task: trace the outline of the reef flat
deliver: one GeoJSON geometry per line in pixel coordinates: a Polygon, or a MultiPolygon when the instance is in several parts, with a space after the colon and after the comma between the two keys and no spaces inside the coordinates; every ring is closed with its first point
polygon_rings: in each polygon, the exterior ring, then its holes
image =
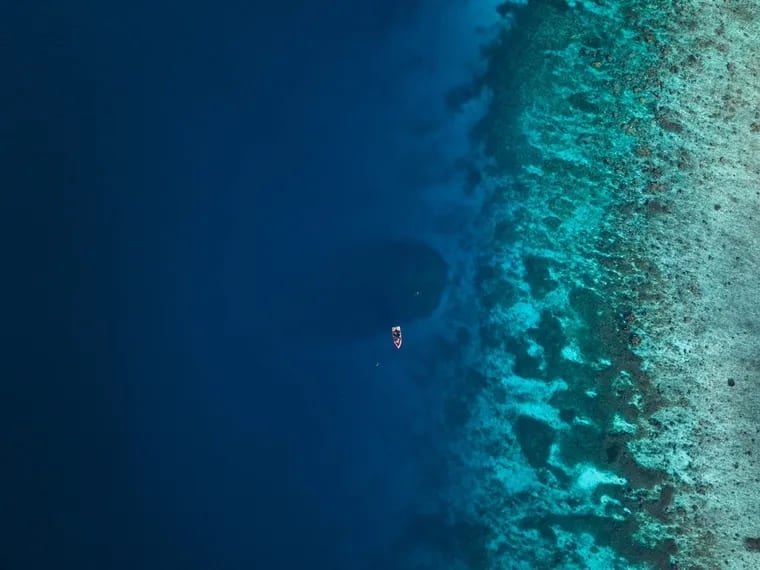
{"type": "Polygon", "coordinates": [[[749,569],[760,567],[760,393],[760,73],[756,55],[760,46],[760,4],[748,2],[687,2],[674,4],[666,14],[655,116],[660,132],[648,138],[650,169],[664,173],[650,182],[653,195],[647,199],[663,204],[646,218],[645,232],[622,220],[623,233],[658,268],[658,297],[640,300],[642,344],[635,349],[667,405],[654,416],[661,427],[654,436],[631,447],[639,463],[665,470],[676,484],[672,531],[681,554],[682,567],[749,569]]]}
{"type": "Polygon", "coordinates": [[[483,313],[470,378],[478,378],[479,391],[464,427],[466,442],[457,459],[472,475],[460,509],[478,523],[486,555],[478,561],[482,568],[760,568],[760,351],[760,73],[756,64],[760,35],[760,6],[731,2],[575,2],[531,3],[517,13],[517,25],[490,49],[491,65],[482,85],[493,93],[491,109],[477,130],[492,164],[481,182],[488,194],[481,221],[486,230],[474,279],[483,313]]]}

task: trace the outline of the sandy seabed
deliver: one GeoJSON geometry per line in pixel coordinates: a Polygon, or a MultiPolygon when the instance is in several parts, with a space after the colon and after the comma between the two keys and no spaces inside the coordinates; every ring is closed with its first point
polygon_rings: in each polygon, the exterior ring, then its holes
{"type": "Polygon", "coordinates": [[[628,225],[625,232],[658,270],[657,283],[661,296],[641,304],[642,318],[638,324],[643,341],[636,351],[667,405],[654,414],[662,427],[654,438],[631,445],[639,462],[666,470],[679,482],[671,508],[677,526],[674,530],[684,567],[760,569],[760,321],[760,3],[717,1],[676,2],[666,22],[668,43],[660,63],[659,122],[664,131],[648,141],[651,163],[663,175],[651,198],[658,201],[659,215],[651,215],[644,225],[628,225]]]}

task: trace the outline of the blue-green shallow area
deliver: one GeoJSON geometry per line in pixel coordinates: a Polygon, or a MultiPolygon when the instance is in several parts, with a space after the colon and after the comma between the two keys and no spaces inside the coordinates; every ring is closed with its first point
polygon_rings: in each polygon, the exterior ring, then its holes
{"type": "Polygon", "coordinates": [[[663,174],[646,165],[646,139],[656,111],[657,67],[663,49],[660,6],[634,2],[534,2],[517,12],[516,25],[488,50],[491,65],[481,81],[493,90],[492,106],[474,130],[490,158],[491,192],[485,202],[481,247],[474,276],[481,306],[480,351],[472,362],[483,378],[476,411],[465,424],[468,446],[460,457],[480,473],[471,520],[481,522],[488,556],[482,567],[537,568],[665,568],[678,561],[671,507],[675,482],[668,474],[638,465],[629,445],[640,437],[655,436],[660,424],[646,419],[662,405],[634,349],[642,340],[637,325],[638,301],[657,296],[658,273],[634,245],[620,241],[615,224],[634,215],[656,215],[662,209],[638,192],[663,174]]]}

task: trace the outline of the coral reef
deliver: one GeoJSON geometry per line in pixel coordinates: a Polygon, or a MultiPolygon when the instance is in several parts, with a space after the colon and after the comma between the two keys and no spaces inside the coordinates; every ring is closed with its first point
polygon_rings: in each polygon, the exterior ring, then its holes
{"type": "Polygon", "coordinates": [[[470,413],[462,421],[467,439],[458,459],[476,474],[470,515],[490,529],[488,568],[755,568],[760,566],[756,537],[760,532],[760,473],[757,462],[760,415],[757,348],[760,241],[760,139],[757,134],[760,80],[751,60],[760,13],[744,4],[629,0],[617,2],[532,3],[520,11],[514,33],[505,35],[490,51],[491,67],[482,81],[493,93],[492,109],[475,130],[493,164],[478,181],[488,194],[481,220],[486,229],[475,276],[482,309],[477,369],[484,379],[481,390],[468,398],[470,413]]]}

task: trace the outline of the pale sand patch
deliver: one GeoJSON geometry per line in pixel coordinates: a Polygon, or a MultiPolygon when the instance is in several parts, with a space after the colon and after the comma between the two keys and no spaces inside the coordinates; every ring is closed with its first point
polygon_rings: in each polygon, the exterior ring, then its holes
{"type": "Polygon", "coordinates": [[[642,307],[645,342],[636,350],[670,406],[656,414],[664,425],[652,439],[632,446],[639,461],[666,469],[683,482],[670,508],[681,531],[676,533],[682,567],[700,563],[707,568],[760,569],[760,553],[745,548],[745,537],[760,537],[760,131],[760,90],[760,2],[713,1],[683,3],[676,21],[669,24],[675,29],[663,61],[662,89],[658,104],[664,133],[649,143],[663,168],[665,214],[653,216],[643,234],[634,236],[635,227],[628,228],[660,271],[664,298],[642,307]],[[670,176],[679,151],[682,170],[670,176]]]}

